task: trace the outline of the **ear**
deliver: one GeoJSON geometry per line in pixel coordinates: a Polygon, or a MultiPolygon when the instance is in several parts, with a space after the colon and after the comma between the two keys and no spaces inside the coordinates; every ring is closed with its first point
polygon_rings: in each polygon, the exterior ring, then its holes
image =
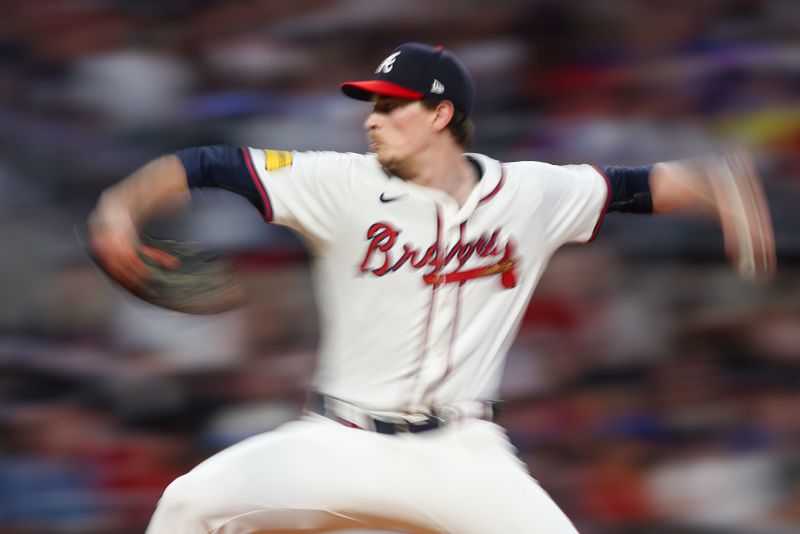
{"type": "Polygon", "coordinates": [[[438,103],[434,110],[434,113],[432,123],[436,130],[441,130],[445,129],[452,119],[454,114],[454,106],[452,102],[448,100],[443,100],[438,103]]]}

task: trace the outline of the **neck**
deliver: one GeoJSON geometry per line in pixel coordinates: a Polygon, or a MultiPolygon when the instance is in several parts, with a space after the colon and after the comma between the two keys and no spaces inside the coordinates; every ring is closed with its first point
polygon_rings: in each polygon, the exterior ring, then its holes
{"type": "Polygon", "coordinates": [[[442,146],[438,146],[434,143],[414,158],[390,170],[399,177],[409,182],[428,187],[438,189],[450,195],[460,206],[464,204],[471,193],[479,178],[473,166],[463,154],[460,147],[454,143],[450,142],[442,146]]]}

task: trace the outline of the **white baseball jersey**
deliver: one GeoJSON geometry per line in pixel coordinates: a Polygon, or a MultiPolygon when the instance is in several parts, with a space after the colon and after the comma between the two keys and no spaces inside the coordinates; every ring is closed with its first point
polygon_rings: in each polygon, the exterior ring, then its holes
{"type": "Polygon", "coordinates": [[[552,253],[564,243],[589,241],[594,235],[608,202],[609,187],[603,175],[590,165],[558,166],[536,162],[501,163],[480,154],[468,155],[482,170],[482,178],[462,207],[444,192],[407,182],[386,172],[372,154],[317,152],[280,152],[248,148],[245,155],[259,187],[268,220],[292,228],[305,237],[312,252],[322,331],[319,361],[314,383],[317,390],[374,412],[428,412],[431,407],[454,407],[468,415],[478,401],[496,398],[503,362],[533,291],[552,253]]]}
{"type": "Polygon", "coordinates": [[[569,520],[527,473],[501,428],[475,412],[496,396],[503,360],[536,284],[551,254],[563,243],[591,240],[608,200],[609,189],[603,176],[591,166],[556,166],[532,162],[502,164],[483,155],[469,155],[482,171],[482,178],[462,207],[441,191],[414,185],[384,172],[373,155],[285,152],[245,149],[244,162],[258,190],[266,219],[295,229],[306,238],[315,258],[315,277],[323,334],[315,387],[325,395],[341,400],[342,409],[364,410],[376,416],[457,411],[457,416],[433,432],[386,434],[361,430],[343,413],[331,418],[308,412],[297,421],[243,441],[210,458],[168,486],[148,529],[148,534],[235,533],[297,529],[316,532],[368,526],[409,532],[474,534],[543,532],[577,534],[569,520]]]}

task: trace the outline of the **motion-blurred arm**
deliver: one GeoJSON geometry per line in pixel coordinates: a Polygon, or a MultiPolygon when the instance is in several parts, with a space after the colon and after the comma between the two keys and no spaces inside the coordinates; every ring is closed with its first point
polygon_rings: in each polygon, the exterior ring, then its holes
{"type": "Polygon", "coordinates": [[[92,247],[108,270],[132,286],[140,285],[145,279],[146,271],[137,251],[143,252],[166,265],[175,259],[140,245],[137,231],[147,221],[180,209],[189,203],[190,197],[184,166],[176,155],[168,155],[150,162],[117,184],[105,190],[101,195],[98,202],[89,219],[89,230],[92,247]]]}
{"type": "Polygon", "coordinates": [[[742,277],[768,279],[774,274],[776,263],[775,242],[771,219],[762,184],[750,155],[741,149],[697,159],[659,163],[652,167],[649,178],[653,213],[665,213],[677,211],[700,214],[712,217],[720,222],[724,236],[726,252],[742,277]]]}

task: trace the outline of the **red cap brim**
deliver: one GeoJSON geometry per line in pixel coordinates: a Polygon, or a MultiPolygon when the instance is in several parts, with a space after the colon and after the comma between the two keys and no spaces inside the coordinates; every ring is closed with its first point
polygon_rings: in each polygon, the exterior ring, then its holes
{"type": "Polygon", "coordinates": [[[423,93],[409,89],[391,82],[380,80],[370,80],[366,81],[344,82],[340,87],[344,94],[352,98],[367,101],[371,101],[374,95],[379,95],[417,100],[423,99],[423,93]]]}

